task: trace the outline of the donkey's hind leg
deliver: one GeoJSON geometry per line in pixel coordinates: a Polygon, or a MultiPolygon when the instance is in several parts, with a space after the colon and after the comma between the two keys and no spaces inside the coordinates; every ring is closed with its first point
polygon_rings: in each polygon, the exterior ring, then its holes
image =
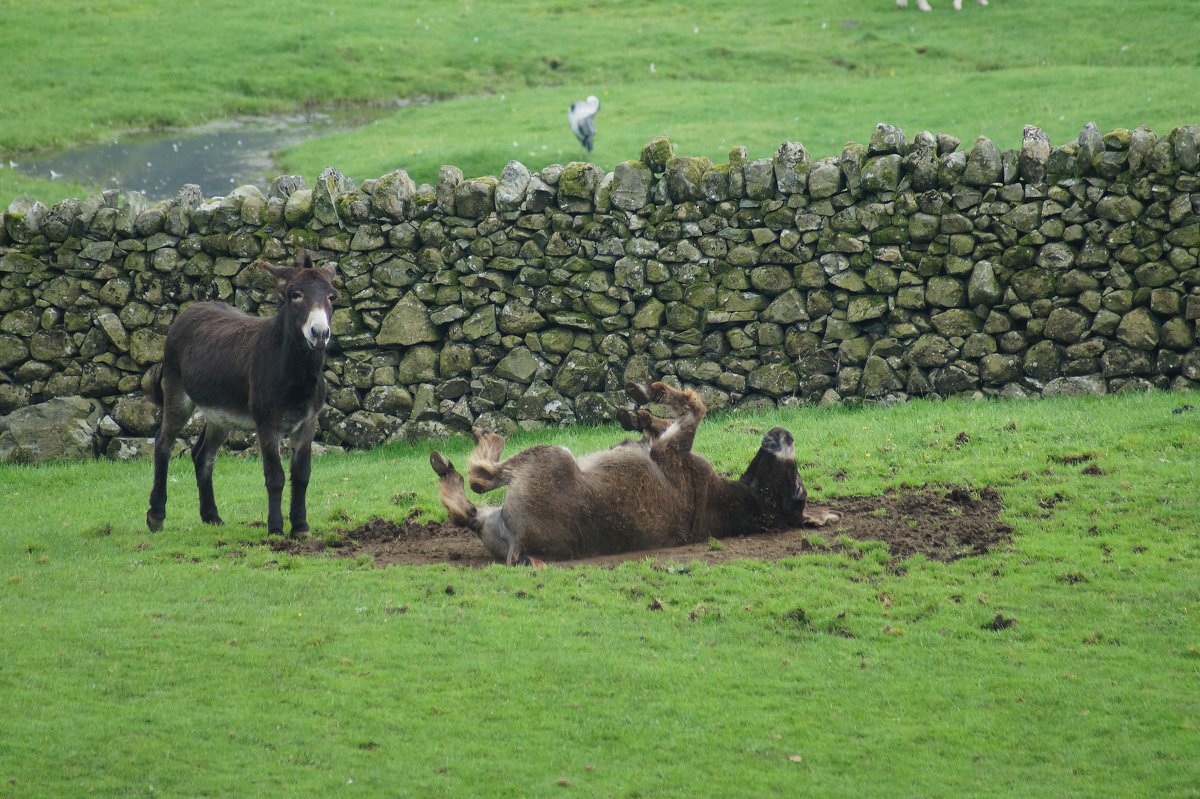
{"type": "MultiPolygon", "coordinates": [[[[617,412],[617,420],[623,429],[642,433],[647,441],[652,442],[668,429],[673,420],[658,417],[642,406],[634,409],[621,408],[617,412]]],[[[625,385],[625,392],[634,403],[639,406],[647,405],[655,401],[650,385],[630,382],[625,385]]]]}
{"type": "Polygon", "coordinates": [[[185,393],[175,388],[163,376],[160,368],[152,392],[148,392],[152,399],[161,400],[162,410],[161,424],[155,439],[153,458],[153,482],[146,519],[148,529],[156,532],[162,529],[166,514],[168,468],[175,441],[192,412],[193,406],[185,393]]]}
{"type": "Polygon", "coordinates": [[[212,479],[212,473],[216,457],[221,445],[228,438],[228,431],[207,421],[192,448],[192,456],[199,496],[199,510],[201,519],[205,524],[219,525],[223,524],[215,500],[212,479]]]}
{"type": "Polygon", "coordinates": [[[439,499],[447,510],[450,522],[478,532],[479,522],[477,516],[477,508],[466,496],[463,477],[455,468],[451,461],[439,452],[435,451],[430,453],[430,465],[439,478],[439,499]]]}
{"type": "Polygon", "coordinates": [[[571,466],[571,472],[575,472],[574,460],[565,448],[547,445],[538,445],[522,451],[502,461],[500,459],[505,443],[504,437],[492,431],[478,428],[473,430],[477,445],[468,458],[468,481],[471,489],[477,493],[484,493],[510,484],[517,475],[528,469],[539,471],[539,466],[545,465],[547,453],[554,452],[564,455],[571,466]]]}
{"type": "Polygon", "coordinates": [[[493,431],[475,427],[472,431],[477,445],[468,458],[468,475],[472,490],[478,493],[483,493],[507,484],[507,477],[500,459],[505,443],[504,437],[493,431]]]}
{"type": "MultiPolygon", "coordinates": [[[[478,507],[471,502],[465,492],[463,477],[455,468],[450,460],[436,450],[430,454],[431,467],[439,477],[439,497],[447,511],[450,522],[474,531],[484,545],[494,556],[504,559],[509,566],[522,562],[517,537],[505,522],[500,507],[478,507]]],[[[532,565],[537,565],[533,560],[527,559],[532,565]]]]}

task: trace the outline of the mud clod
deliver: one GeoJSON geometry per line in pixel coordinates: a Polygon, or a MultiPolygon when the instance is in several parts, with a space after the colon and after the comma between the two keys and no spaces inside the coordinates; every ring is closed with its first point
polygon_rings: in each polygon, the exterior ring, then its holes
{"type": "Polygon", "coordinates": [[[1010,628],[1017,624],[1017,619],[1006,617],[998,613],[992,620],[982,625],[983,629],[994,631],[998,631],[1010,628]]]}

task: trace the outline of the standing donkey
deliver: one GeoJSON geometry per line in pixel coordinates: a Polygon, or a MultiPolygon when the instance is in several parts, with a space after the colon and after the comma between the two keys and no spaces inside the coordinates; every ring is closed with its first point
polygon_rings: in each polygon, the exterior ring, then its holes
{"type": "Polygon", "coordinates": [[[323,368],[331,327],[332,303],[336,297],[332,267],[315,268],[310,253],[301,251],[296,266],[261,265],[278,281],[279,309],[273,317],[254,317],[222,302],[199,302],[186,307],[176,318],[168,331],[163,360],[148,372],[142,384],[151,400],[162,407],[161,426],[154,445],[154,480],[145,522],[151,531],[161,531],[166,514],[168,463],[177,435],[197,407],[204,415],[205,425],[192,448],[202,522],[222,525],[213,493],[212,470],[218,450],[232,429],[251,430],[257,433],[268,497],[268,533],[283,534],[281,499],[285,479],[279,449],[282,436],[289,435],[292,444],[290,521],[293,535],[307,532],[306,493],[311,471],[311,446],[327,391],[323,368]]]}

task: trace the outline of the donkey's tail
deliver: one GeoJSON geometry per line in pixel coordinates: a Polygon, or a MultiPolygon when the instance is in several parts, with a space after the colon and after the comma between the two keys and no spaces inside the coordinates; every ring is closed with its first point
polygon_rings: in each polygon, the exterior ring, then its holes
{"type": "Polygon", "coordinates": [[[449,459],[437,451],[430,454],[431,467],[439,477],[439,498],[447,510],[449,521],[454,524],[468,528],[478,533],[481,527],[476,506],[470,501],[465,492],[463,477],[455,468],[449,459]]]}
{"type": "Polygon", "coordinates": [[[155,363],[144,375],[141,382],[142,388],[146,395],[155,405],[162,406],[164,400],[164,396],[161,383],[162,377],[162,367],[161,363],[155,363]]]}

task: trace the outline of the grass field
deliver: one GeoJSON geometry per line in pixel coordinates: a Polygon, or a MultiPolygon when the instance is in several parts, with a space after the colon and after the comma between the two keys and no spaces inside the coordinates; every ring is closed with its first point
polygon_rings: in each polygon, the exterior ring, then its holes
{"type": "MultiPolygon", "coordinates": [[[[803,476],[817,500],[877,493],[905,483],[947,482],[998,489],[1015,539],[992,553],[947,564],[915,558],[893,569],[881,544],[844,542],[844,550],[781,560],[662,569],[637,561],[613,569],[375,568],[365,561],[281,554],[262,544],[264,493],[258,460],[222,456],[215,479],[225,528],[199,525],[189,459],[174,461],[166,532],[144,530],[150,463],[81,463],[0,469],[0,797],[126,796],[1056,796],[1200,797],[1200,502],[1200,412],[1194,395],[1158,394],[1039,402],[917,403],[884,409],[811,408],[709,419],[697,444],[726,473],[746,465],[762,430],[779,423],[796,432],[803,476]]],[[[0,209],[20,193],[51,203],[87,188],[21,178],[6,166],[45,149],[244,114],[427,98],[355,133],[311,142],[279,155],[286,170],[313,176],[327,165],[362,179],[399,167],[428,182],[443,162],[494,175],[513,157],[533,168],[581,156],[564,120],[568,102],[594,92],[604,100],[594,160],[610,168],[662,132],[684,153],[722,159],[735,144],[766,157],[784,140],[801,140],[817,158],[867,136],[879,120],[1016,146],[1023,123],[1039,123],[1060,144],[1093,119],[1103,129],[1148,124],[1160,133],[1200,120],[1200,62],[1193,0],[993,0],[987,9],[897,11],[890,0],[680,4],[640,2],[404,3],[285,0],[167,4],[114,0],[45,4],[0,0],[0,209]]],[[[375,517],[442,516],[423,444],[317,459],[309,511],[318,537],[375,517]]],[[[552,441],[582,452],[621,438],[613,427],[527,434],[509,447],[552,441]]],[[[441,446],[461,463],[469,445],[459,439],[441,446]]]]}
{"type": "MultiPolygon", "coordinates": [[[[188,458],[174,461],[166,531],[152,536],[141,526],[151,473],[148,462],[0,468],[0,498],[6,510],[0,545],[0,618],[4,619],[5,656],[0,662],[0,796],[305,796],[341,793],[377,796],[869,796],[1196,796],[1200,661],[1200,506],[1193,500],[1200,467],[1200,420],[1191,395],[1158,394],[1034,402],[920,403],[870,410],[813,408],[710,419],[697,446],[729,472],[746,464],[764,428],[781,423],[796,433],[803,476],[821,502],[932,480],[999,489],[1015,538],[998,552],[945,564],[915,557],[894,570],[880,546],[850,543],[846,552],[670,569],[635,561],[612,569],[411,567],[375,569],[364,561],[283,555],[261,545],[264,496],[257,459],[223,457],[216,468],[225,528],[200,526],[188,458]],[[998,614],[1016,623],[1001,631],[988,628],[998,614]]],[[[316,462],[309,506],[316,536],[372,517],[440,513],[425,444],[325,456],[316,462]]],[[[524,436],[513,447],[554,440],[581,452],[619,439],[616,429],[576,429],[524,436]]],[[[441,445],[461,460],[468,442],[441,445]]]]}
{"type": "MultiPolygon", "coordinates": [[[[39,4],[0,0],[0,76],[0,165],[52,148],[111,137],[129,129],[160,129],[233,116],[425,98],[435,102],[403,108],[358,132],[303,144],[280,154],[281,169],[313,177],[328,165],[362,180],[404,167],[419,181],[434,181],[439,164],[456,164],[470,174],[498,174],[512,157],[535,169],[583,156],[564,121],[568,103],[593,92],[603,99],[593,160],[607,167],[637,156],[645,141],[665,132],[681,152],[724,160],[730,146],[745,145],[753,157],[769,156],[783,140],[801,140],[816,157],[836,154],[847,140],[866,141],[876,121],[951,133],[969,142],[981,134],[1014,148],[1025,123],[1041,124],[1056,145],[1074,137],[1090,119],[1104,130],[1148,124],[1160,133],[1200,120],[1200,56],[1195,47],[1195,8],[1190,0],[1073,0],[1069,3],[998,0],[985,9],[897,10],[889,0],[827,0],[705,3],[702,8],[632,0],[572,5],[553,0],[494,3],[281,2],[154,5],[133,0],[39,4]]],[[[28,179],[0,167],[0,199],[30,193],[46,202],[81,193],[81,187],[28,179]]]]}

